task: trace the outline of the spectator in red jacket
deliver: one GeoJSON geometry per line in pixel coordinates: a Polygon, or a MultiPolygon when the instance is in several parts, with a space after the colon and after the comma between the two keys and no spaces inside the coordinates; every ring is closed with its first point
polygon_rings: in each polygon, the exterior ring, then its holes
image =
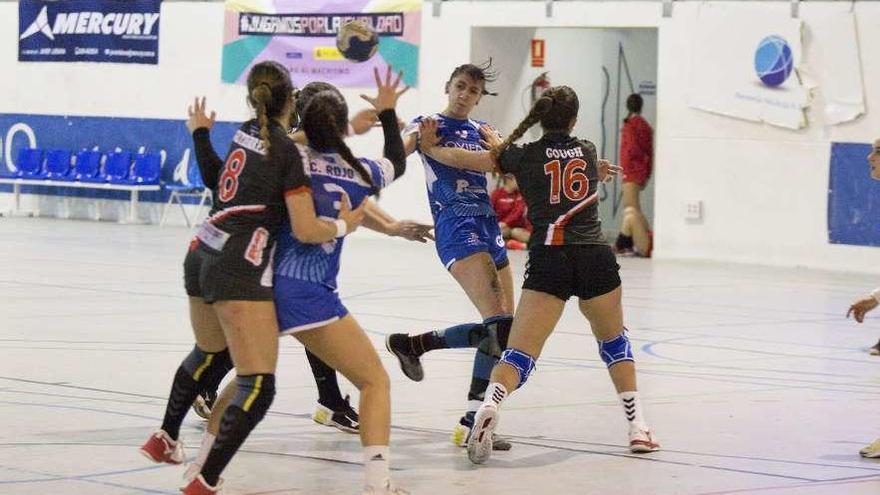
{"type": "Polygon", "coordinates": [[[620,233],[615,244],[615,251],[622,254],[633,254],[650,258],[653,245],[653,234],[647,220],[640,207],[639,196],[650,178],[653,166],[653,143],[651,126],[640,116],[644,100],[637,94],[631,94],[627,99],[626,105],[629,112],[621,132],[620,149],[620,164],[623,170],[622,174],[623,204],[624,208],[621,220],[620,233]]]}
{"type": "Polygon", "coordinates": [[[491,196],[491,202],[499,221],[499,227],[508,249],[517,250],[525,249],[531,235],[532,227],[526,216],[526,203],[519,189],[515,178],[511,175],[505,175],[501,177],[499,186],[493,192],[491,196]]]}

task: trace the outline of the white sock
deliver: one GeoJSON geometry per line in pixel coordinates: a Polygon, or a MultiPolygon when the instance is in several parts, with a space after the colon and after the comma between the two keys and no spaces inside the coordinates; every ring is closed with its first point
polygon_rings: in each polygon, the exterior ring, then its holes
{"type": "Polygon", "coordinates": [[[619,394],[619,398],[624,409],[625,416],[631,427],[636,427],[644,430],[648,430],[647,424],[643,416],[643,411],[638,392],[636,391],[627,391],[619,394]]]}
{"type": "Polygon", "coordinates": [[[216,439],[216,436],[206,431],[203,437],[199,452],[197,457],[194,463],[200,466],[204,465],[207,458],[216,439]]]}
{"type": "Polygon", "coordinates": [[[390,480],[390,471],[389,464],[390,448],[386,445],[372,446],[365,446],[363,449],[363,455],[365,471],[365,491],[369,491],[371,487],[376,490],[382,490],[386,484],[386,480],[390,480]]]}
{"type": "Polygon", "coordinates": [[[498,382],[491,382],[486,390],[484,404],[490,404],[500,408],[501,403],[507,398],[508,392],[505,386],[498,382]]]}
{"type": "Polygon", "coordinates": [[[475,412],[480,406],[483,402],[479,400],[467,400],[466,412],[475,412]]]}

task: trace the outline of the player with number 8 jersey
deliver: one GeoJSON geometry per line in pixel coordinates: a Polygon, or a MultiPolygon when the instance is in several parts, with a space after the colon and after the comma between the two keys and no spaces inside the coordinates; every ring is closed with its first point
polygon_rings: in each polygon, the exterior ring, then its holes
{"type": "MultiPolygon", "coordinates": [[[[234,136],[225,162],[219,172],[216,200],[208,218],[198,232],[191,247],[193,251],[199,249],[217,258],[210,264],[217,265],[227,280],[196,289],[197,280],[189,280],[187,285],[190,295],[202,295],[208,302],[233,295],[235,299],[271,300],[273,296],[271,254],[278,230],[288,217],[284,201],[285,194],[310,187],[310,181],[301,164],[301,156],[283,128],[275,120],[269,123],[268,130],[271,146],[278,148],[268,155],[262,141],[260,123],[255,119],[243,123],[234,136]]],[[[210,146],[206,131],[204,137],[195,134],[196,146],[210,146]]]]}

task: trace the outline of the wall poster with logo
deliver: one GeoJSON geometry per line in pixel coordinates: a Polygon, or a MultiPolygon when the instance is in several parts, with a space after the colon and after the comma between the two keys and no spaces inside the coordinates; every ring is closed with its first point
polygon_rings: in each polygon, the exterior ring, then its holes
{"type": "Polygon", "coordinates": [[[159,24],[161,0],[70,0],[60,1],[20,0],[19,5],[19,61],[34,62],[98,62],[158,64],[159,24]]]}
{"type": "Polygon", "coordinates": [[[310,81],[322,80],[340,87],[368,87],[374,85],[373,67],[378,67],[383,74],[389,65],[394,71],[404,71],[403,82],[411,87],[417,85],[422,0],[343,0],[331,2],[320,0],[226,0],[224,39],[222,62],[222,82],[243,84],[251,67],[258,62],[270,60],[280,63],[288,68],[295,84],[302,86],[310,81]],[[346,59],[337,47],[337,35],[339,28],[350,20],[358,20],[368,25],[378,36],[378,45],[373,55],[361,63],[346,59]]]}
{"type": "Polygon", "coordinates": [[[802,60],[802,21],[791,17],[788,9],[769,9],[763,5],[734,5],[715,3],[701,3],[691,41],[689,105],[702,110],[794,129],[806,126],[805,108],[809,105],[809,92],[802,82],[797,70],[802,60]]]}

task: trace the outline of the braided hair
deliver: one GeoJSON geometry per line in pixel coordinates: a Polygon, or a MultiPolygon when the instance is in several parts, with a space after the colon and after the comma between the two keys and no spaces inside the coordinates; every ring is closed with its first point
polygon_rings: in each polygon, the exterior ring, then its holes
{"type": "Polygon", "coordinates": [[[493,157],[497,159],[504,150],[523,136],[526,131],[539,122],[545,131],[560,131],[567,132],[572,120],[577,116],[579,109],[579,100],[574,90],[567,86],[556,86],[548,89],[543,94],[535,103],[525,118],[503,142],[491,151],[493,157]]]}
{"type": "Polygon", "coordinates": [[[264,61],[253,66],[248,76],[247,81],[248,94],[247,101],[255,109],[260,128],[260,135],[263,146],[267,153],[270,149],[269,136],[269,120],[280,117],[292,95],[293,87],[289,74],[286,68],[276,62],[264,61]]]}

